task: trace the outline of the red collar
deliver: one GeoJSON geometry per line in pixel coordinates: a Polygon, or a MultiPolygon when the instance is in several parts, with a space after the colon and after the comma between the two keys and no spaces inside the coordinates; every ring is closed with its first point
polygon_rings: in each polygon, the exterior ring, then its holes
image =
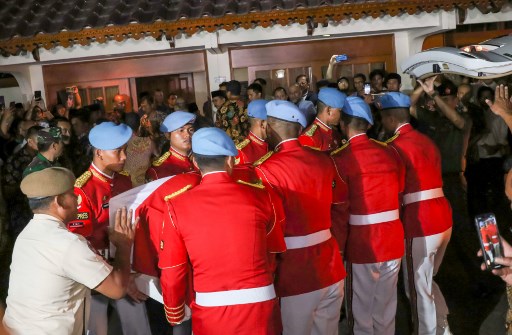
{"type": "Polygon", "coordinates": [[[405,134],[414,130],[410,123],[406,123],[400,126],[396,129],[395,134],[405,134]]]}
{"type": "Polygon", "coordinates": [[[330,127],[322,121],[320,119],[316,118],[315,119],[313,123],[317,125],[321,129],[324,131],[328,132],[332,132],[332,128],[330,127]]]}
{"type": "Polygon", "coordinates": [[[353,144],[364,142],[369,140],[367,135],[365,133],[361,133],[361,134],[356,135],[350,138],[349,141],[352,145],[353,144]]]}
{"type": "Polygon", "coordinates": [[[206,174],[202,177],[201,184],[220,183],[233,182],[233,181],[229,174],[225,171],[214,171],[216,172],[211,172],[206,174]]]}
{"type": "Polygon", "coordinates": [[[104,182],[106,182],[110,183],[113,179],[115,175],[115,173],[111,176],[106,175],[106,174],[101,171],[93,164],[91,164],[89,168],[89,170],[95,178],[96,178],[104,182]]]}
{"type": "Polygon", "coordinates": [[[293,138],[295,139],[290,139],[282,141],[282,142],[277,145],[274,151],[277,152],[285,151],[299,147],[301,147],[301,145],[297,138],[293,138]]]}
{"type": "Polygon", "coordinates": [[[183,161],[187,161],[189,160],[189,156],[182,155],[182,154],[177,151],[171,146],[169,150],[170,154],[183,161]]]}
{"type": "Polygon", "coordinates": [[[260,138],[250,131],[247,137],[253,142],[254,142],[259,145],[263,145],[267,143],[266,142],[260,138]]]}

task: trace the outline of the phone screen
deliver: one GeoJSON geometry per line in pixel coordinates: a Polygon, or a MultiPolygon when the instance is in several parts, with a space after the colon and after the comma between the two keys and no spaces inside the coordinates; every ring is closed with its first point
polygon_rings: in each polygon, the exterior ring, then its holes
{"type": "Polygon", "coordinates": [[[491,213],[487,214],[483,214],[475,216],[475,221],[484,258],[484,262],[488,270],[489,269],[494,269],[504,267],[493,262],[496,257],[503,257],[503,249],[500,237],[496,220],[495,215],[491,213]]]}
{"type": "Polygon", "coordinates": [[[369,83],[366,83],[364,86],[364,94],[368,95],[369,94],[371,93],[371,87],[369,83]]]}
{"type": "Polygon", "coordinates": [[[41,100],[41,91],[35,91],[34,94],[34,99],[37,101],[41,100]]]}

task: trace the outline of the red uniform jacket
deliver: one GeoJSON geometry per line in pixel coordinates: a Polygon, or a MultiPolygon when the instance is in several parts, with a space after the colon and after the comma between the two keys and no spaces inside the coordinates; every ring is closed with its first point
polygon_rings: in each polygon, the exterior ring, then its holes
{"type": "MultiPolygon", "coordinates": [[[[365,133],[350,139],[349,143],[332,153],[339,175],[348,185],[349,198],[349,208],[350,216],[359,215],[364,216],[383,212],[399,210],[399,194],[403,188],[403,168],[400,164],[398,155],[389,148],[386,148],[384,143],[379,144],[368,138],[365,133]]],[[[404,233],[401,221],[397,218],[389,221],[371,224],[348,225],[348,235],[345,247],[345,256],[348,262],[362,264],[382,262],[400,258],[404,255],[404,233]]],[[[340,226],[337,231],[347,231],[343,226],[349,224],[342,218],[334,218],[335,223],[340,226]]]]}
{"type": "Polygon", "coordinates": [[[268,152],[268,144],[263,140],[258,137],[251,132],[249,134],[241,143],[237,144],[238,154],[236,158],[236,164],[250,164],[254,162],[263,156],[268,152]]]}
{"type": "Polygon", "coordinates": [[[92,246],[105,256],[105,250],[109,248],[108,230],[109,222],[109,199],[132,188],[131,178],[126,174],[122,173],[115,173],[113,177],[103,174],[92,163],[88,170],[76,180],[74,191],[78,198],[78,210],[77,219],[67,223],[67,226],[70,231],[81,235],[87,238],[90,242],[92,246]]]}
{"type": "MultiPolygon", "coordinates": [[[[428,137],[413,129],[410,124],[405,124],[397,130],[397,134],[387,143],[397,150],[405,167],[405,180],[404,195],[427,190],[442,189],[441,160],[439,151],[434,143],[428,137]]],[[[406,238],[410,238],[434,235],[445,231],[452,226],[452,217],[450,205],[444,196],[421,201],[417,201],[407,204],[403,208],[403,214],[402,219],[404,226],[406,238]]]]}
{"type": "Polygon", "coordinates": [[[342,141],[341,134],[324,123],[317,118],[315,118],[314,122],[307,128],[304,131],[299,137],[299,142],[304,146],[308,146],[317,149],[321,151],[331,151],[337,149],[341,145],[342,141]]]}
{"type": "Polygon", "coordinates": [[[145,200],[137,209],[134,217],[139,217],[134,242],[132,267],[135,271],[152,276],[159,277],[158,260],[158,255],[160,250],[161,230],[163,223],[163,214],[166,210],[165,198],[168,196],[176,196],[178,191],[191,189],[199,184],[201,180],[201,175],[197,172],[178,174],[161,185],[152,193],[145,200]]]}
{"type": "MultiPolygon", "coordinates": [[[[278,211],[273,209],[282,205],[278,202],[273,203],[267,191],[260,185],[247,185],[243,182],[234,182],[226,172],[214,172],[203,177],[201,184],[177,197],[167,200],[168,212],[164,217],[164,226],[162,232],[162,250],[160,256],[161,282],[166,314],[170,323],[178,322],[183,318],[186,288],[187,260],[192,264],[194,292],[215,292],[262,287],[273,283],[273,278],[267,256],[268,251],[283,252],[285,248],[281,223],[284,219],[277,217],[278,211]],[[273,235],[281,238],[269,238],[273,235]]],[[[266,331],[275,326],[275,309],[278,303],[273,299],[266,302],[217,307],[203,307],[192,303],[193,333],[204,334],[218,333],[220,328],[225,334],[277,334],[280,330],[266,331]]]]}
{"type": "Polygon", "coordinates": [[[183,155],[179,153],[171,146],[168,152],[164,154],[159,158],[153,162],[151,167],[146,171],[146,179],[150,181],[156,180],[161,178],[188,172],[192,171],[195,169],[189,157],[183,155]]]}
{"type": "MultiPolygon", "coordinates": [[[[331,206],[333,202],[333,186],[335,178],[335,171],[331,160],[323,153],[301,146],[297,138],[280,143],[275,152],[265,160],[261,160],[255,164],[260,164],[256,170],[262,179],[264,184],[268,184],[279,195],[283,202],[286,219],[285,224],[285,237],[299,237],[331,229],[331,206]]],[[[305,247],[292,249],[288,248],[287,252],[281,255],[278,265],[277,272],[276,288],[279,296],[284,297],[310,292],[329,286],[343,279],[346,275],[336,240],[332,237],[324,242],[305,247]]]]}

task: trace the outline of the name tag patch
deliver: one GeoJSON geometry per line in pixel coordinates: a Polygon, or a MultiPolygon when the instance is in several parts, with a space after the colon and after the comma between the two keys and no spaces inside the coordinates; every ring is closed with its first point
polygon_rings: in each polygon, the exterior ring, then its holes
{"type": "Polygon", "coordinates": [[[71,222],[69,225],[70,228],[79,228],[84,227],[84,222],[71,222]]]}
{"type": "Polygon", "coordinates": [[[79,212],[77,215],[77,220],[85,220],[89,219],[89,213],[87,212],[79,212]]]}

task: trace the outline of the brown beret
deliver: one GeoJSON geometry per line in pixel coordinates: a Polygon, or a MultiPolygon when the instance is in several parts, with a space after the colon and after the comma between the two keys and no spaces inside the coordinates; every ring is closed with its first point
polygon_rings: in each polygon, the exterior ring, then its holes
{"type": "Polygon", "coordinates": [[[41,198],[59,195],[65,193],[74,187],[75,178],[72,172],[66,168],[56,167],[51,167],[27,175],[22,181],[20,186],[23,193],[29,198],[41,198]]]}

